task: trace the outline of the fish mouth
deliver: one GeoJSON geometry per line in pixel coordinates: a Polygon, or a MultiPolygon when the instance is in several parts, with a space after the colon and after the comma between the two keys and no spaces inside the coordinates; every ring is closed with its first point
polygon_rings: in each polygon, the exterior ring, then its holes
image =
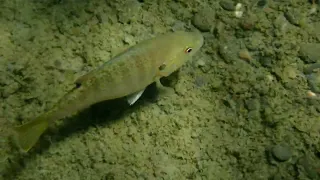
{"type": "Polygon", "coordinates": [[[199,38],[199,45],[201,48],[204,43],[204,38],[202,34],[201,33],[200,31],[199,34],[200,38],[199,36],[200,40],[199,38]]]}
{"type": "Polygon", "coordinates": [[[194,42],[195,41],[196,42],[195,51],[197,51],[203,46],[204,42],[204,38],[202,34],[199,30],[197,30],[193,32],[193,34],[195,38],[194,42]]]}

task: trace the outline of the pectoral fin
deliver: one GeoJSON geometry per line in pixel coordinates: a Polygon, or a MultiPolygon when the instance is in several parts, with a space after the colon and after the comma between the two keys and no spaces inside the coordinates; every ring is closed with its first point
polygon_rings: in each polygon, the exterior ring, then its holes
{"type": "Polygon", "coordinates": [[[127,101],[129,105],[133,105],[141,96],[143,93],[145,89],[142,90],[127,96],[126,99],[127,97],[127,101]]]}

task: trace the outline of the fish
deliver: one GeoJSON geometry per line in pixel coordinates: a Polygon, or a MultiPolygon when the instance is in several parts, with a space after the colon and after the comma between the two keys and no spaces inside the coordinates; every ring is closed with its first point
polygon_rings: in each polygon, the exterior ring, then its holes
{"type": "Polygon", "coordinates": [[[70,91],[65,94],[51,109],[32,120],[19,126],[14,127],[16,143],[23,151],[28,152],[37,142],[41,136],[55,120],[62,119],[75,114],[99,102],[126,97],[129,105],[133,105],[143,93],[146,87],[155,82],[158,88],[166,88],[160,83],[160,78],[168,76],[179,69],[182,66],[203,46],[204,39],[200,31],[177,31],[175,32],[168,32],[143,41],[131,47],[112,58],[97,68],[90,71],[86,74],[76,79],[70,91]]]}

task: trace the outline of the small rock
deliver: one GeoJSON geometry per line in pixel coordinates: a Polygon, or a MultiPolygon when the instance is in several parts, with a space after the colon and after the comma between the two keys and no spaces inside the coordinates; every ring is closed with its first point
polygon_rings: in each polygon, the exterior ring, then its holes
{"type": "Polygon", "coordinates": [[[320,93],[320,70],[319,72],[310,74],[311,75],[307,75],[309,85],[312,91],[316,93],[320,93]]]}
{"type": "Polygon", "coordinates": [[[134,37],[131,35],[125,35],[123,41],[125,43],[131,46],[135,44],[134,37]]]}
{"type": "Polygon", "coordinates": [[[227,0],[222,0],[224,1],[220,1],[220,3],[219,3],[222,8],[228,11],[234,11],[235,9],[235,3],[231,1],[227,0]]]}
{"type": "Polygon", "coordinates": [[[223,88],[223,83],[220,79],[216,79],[210,84],[212,89],[216,90],[221,88],[222,86],[223,88]]]}
{"type": "Polygon", "coordinates": [[[303,59],[305,63],[309,64],[311,63],[315,63],[319,61],[320,57],[320,43],[306,43],[301,45],[300,48],[299,54],[302,59],[303,59]]]}
{"type": "Polygon", "coordinates": [[[249,110],[259,110],[260,108],[260,103],[258,99],[250,99],[246,101],[245,100],[246,108],[249,110]]]}
{"type": "Polygon", "coordinates": [[[201,59],[197,61],[197,65],[198,67],[202,67],[205,66],[205,61],[201,59]]]}
{"type": "Polygon", "coordinates": [[[175,31],[184,30],[186,28],[186,24],[184,22],[180,21],[175,21],[177,22],[174,22],[171,28],[174,32],[175,31]]]}
{"type": "Polygon", "coordinates": [[[134,127],[129,127],[127,133],[128,136],[131,137],[135,134],[137,133],[137,129],[134,127]]]}
{"type": "Polygon", "coordinates": [[[230,63],[230,62],[238,60],[239,55],[238,54],[238,53],[240,50],[238,43],[236,39],[228,39],[227,42],[219,44],[219,53],[223,59],[226,63],[230,63]]]}
{"type": "Polygon", "coordinates": [[[251,37],[247,43],[246,41],[246,49],[248,49],[250,51],[258,51],[259,49],[260,48],[265,46],[264,41],[266,40],[264,40],[265,38],[263,34],[259,32],[253,32],[251,36],[251,37]]]}
{"type": "Polygon", "coordinates": [[[320,63],[316,63],[314,64],[309,65],[304,69],[304,73],[307,74],[311,74],[319,71],[320,69],[320,63]]]}
{"type": "Polygon", "coordinates": [[[243,49],[241,50],[240,50],[238,55],[239,55],[240,58],[244,60],[251,61],[252,59],[252,58],[248,50],[247,49],[243,49]]]}
{"type": "Polygon", "coordinates": [[[316,93],[320,93],[320,63],[316,63],[309,65],[304,71],[306,77],[307,77],[309,85],[312,91],[316,93]]]}
{"type": "Polygon", "coordinates": [[[201,10],[193,17],[192,21],[193,25],[199,29],[200,30],[204,32],[206,32],[214,29],[215,19],[215,12],[210,8],[205,8],[201,10]]]}
{"type": "Polygon", "coordinates": [[[291,158],[292,154],[292,153],[289,146],[285,145],[275,145],[272,149],[272,154],[275,159],[282,162],[285,161],[289,160],[291,158]]]}
{"type": "Polygon", "coordinates": [[[289,66],[285,67],[283,70],[283,76],[284,74],[286,80],[286,78],[290,79],[293,79],[297,77],[298,75],[297,71],[298,71],[296,68],[289,66]]]}
{"type": "Polygon", "coordinates": [[[258,22],[258,18],[257,16],[253,14],[254,15],[249,15],[240,22],[240,27],[241,25],[242,29],[247,30],[251,30],[255,27],[257,20],[258,22]]]}
{"type": "Polygon", "coordinates": [[[296,10],[289,10],[291,11],[287,11],[285,14],[286,19],[292,24],[297,26],[301,25],[302,19],[303,18],[301,14],[301,13],[296,10]]]}
{"type": "Polygon", "coordinates": [[[191,138],[195,139],[196,138],[199,136],[198,133],[194,132],[191,133],[191,138]]]}
{"type": "Polygon", "coordinates": [[[281,14],[281,15],[278,16],[273,22],[273,26],[274,26],[276,31],[274,32],[278,33],[275,35],[279,35],[283,34],[287,32],[289,28],[288,29],[289,25],[288,27],[289,22],[285,16],[281,14]]]}
{"type": "Polygon", "coordinates": [[[265,7],[267,4],[267,0],[261,0],[257,2],[257,6],[261,8],[265,7]]]}

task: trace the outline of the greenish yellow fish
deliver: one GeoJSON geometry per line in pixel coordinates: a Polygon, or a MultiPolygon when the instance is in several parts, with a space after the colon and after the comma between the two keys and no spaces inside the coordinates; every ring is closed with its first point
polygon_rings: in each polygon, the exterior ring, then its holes
{"type": "Polygon", "coordinates": [[[105,63],[101,66],[76,80],[74,88],[60,99],[52,109],[27,123],[15,128],[17,143],[23,151],[29,151],[52,122],[69,116],[94,104],[102,101],[114,99],[122,97],[127,97],[128,102],[131,106],[140,97],[146,87],[156,81],[158,86],[162,87],[159,80],[162,77],[166,77],[178,69],[200,49],[203,44],[203,35],[199,32],[188,32],[178,31],[164,34],[158,36],[142,42],[126,50],[105,63]]]}

